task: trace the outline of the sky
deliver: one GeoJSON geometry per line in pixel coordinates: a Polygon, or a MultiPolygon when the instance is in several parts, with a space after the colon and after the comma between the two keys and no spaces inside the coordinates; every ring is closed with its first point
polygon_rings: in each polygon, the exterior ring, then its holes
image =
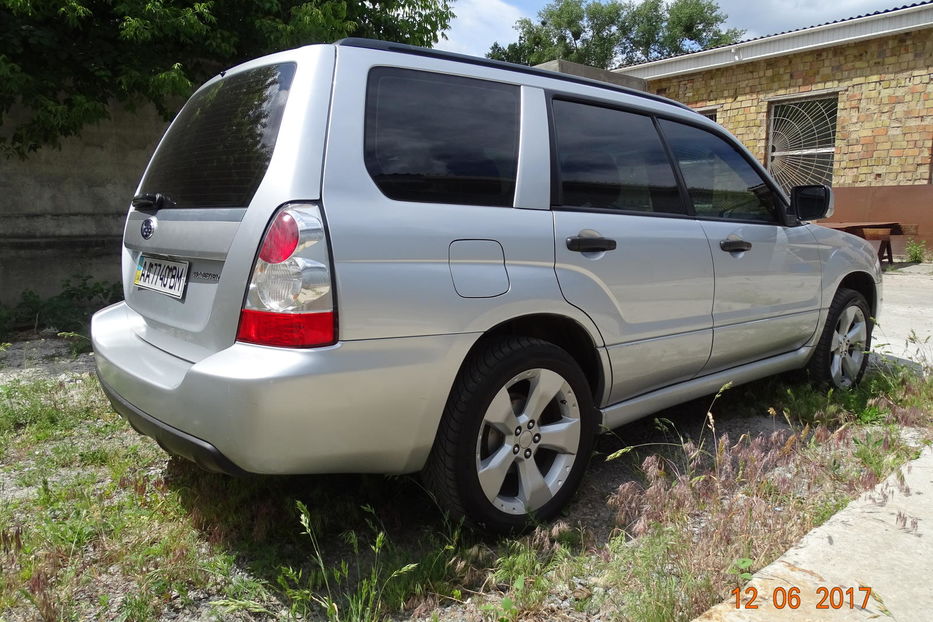
{"type": "MultiPolygon", "coordinates": [[[[835,0],[831,2],[820,2],[816,0],[718,0],[721,10],[728,16],[725,26],[747,30],[743,38],[749,38],[786,31],[900,6],[911,4],[914,0],[835,0]]],[[[549,0],[454,0],[454,11],[457,15],[447,33],[448,40],[439,42],[436,48],[483,57],[494,41],[504,45],[518,39],[513,26],[520,17],[534,17],[549,0]]]]}

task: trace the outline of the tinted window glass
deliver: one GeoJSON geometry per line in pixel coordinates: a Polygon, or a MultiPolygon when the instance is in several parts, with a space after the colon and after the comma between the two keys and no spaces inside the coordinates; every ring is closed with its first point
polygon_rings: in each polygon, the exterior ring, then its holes
{"type": "Polygon", "coordinates": [[[178,207],[243,207],[248,205],[264,176],[272,155],[296,65],[288,63],[262,67],[229,76],[196,93],[185,105],[157,150],[142,183],[142,193],[161,193],[172,199],[178,207]]]}
{"type": "Polygon", "coordinates": [[[770,189],[755,169],[733,146],[714,134],[694,127],[670,121],[661,120],[662,129],[680,165],[697,216],[755,221],[776,222],[775,197],[770,189]]]}
{"type": "Polygon", "coordinates": [[[368,171],[382,192],[392,200],[503,206],[512,206],[517,170],[520,96],[518,87],[474,79],[392,68],[375,68],[370,73],[367,91],[367,106],[365,126],[365,160],[368,171]]]}
{"type": "Polygon", "coordinates": [[[685,209],[680,199],[672,168],[651,118],[642,115],[589,105],[554,100],[554,112],[561,195],[559,201],[566,206],[605,208],[646,212],[684,213],[685,209]]]}

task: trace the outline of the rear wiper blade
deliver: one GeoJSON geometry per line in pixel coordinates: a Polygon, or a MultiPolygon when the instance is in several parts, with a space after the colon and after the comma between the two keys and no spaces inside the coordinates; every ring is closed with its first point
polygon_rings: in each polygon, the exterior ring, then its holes
{"type": "Polygon", "coordinates": [[[169,197],[160,193],[148,193],[135,196],[132,201],[132,206],[136,209],[149,210],[147,209],[158,210],[164,208],[171,208],[176,206],[175,202],[169,197]]]}

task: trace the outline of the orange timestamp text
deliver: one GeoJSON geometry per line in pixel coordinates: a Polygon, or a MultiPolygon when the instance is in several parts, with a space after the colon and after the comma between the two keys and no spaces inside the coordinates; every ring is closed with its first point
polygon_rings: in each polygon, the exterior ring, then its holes
{"type": "MultiPolygon", "coordinates": [[[[871,587],[861,586],[857,588],[829,587],[821,586],[815,589],[816,603],[815,608],[820,609],[867,608],[872,591],[871,587]]],[[[778,586],[771,591],[771,605],[777,609],[798,609],[801,605],[801,588],[795,586],[786,588],[778,586]]],[[[751,609],[758,609],[760,605],[756,602],[761,596],[757,588],[750,586],[743,590],[737,587],[730,592],[734,599],[734,608],[751,609]]]]}

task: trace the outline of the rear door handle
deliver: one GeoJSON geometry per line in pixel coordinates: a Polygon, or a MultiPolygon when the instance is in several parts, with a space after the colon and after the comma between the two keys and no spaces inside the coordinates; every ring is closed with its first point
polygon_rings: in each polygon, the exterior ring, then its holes
{"type": "Polygon", "coordinates": [[[616,240],[600,237],[592,237],[574,236],[566,238],[566,245],[569,250],[577,252],[595,252],[616,250],[617,245],[616,240]]]}
{"type": "Polygon", "coordinates": [[[744,240],[735,239],[720,240],[720,248],[726,252],[741,252],[750,250],[752,248],[752,244],[744,240]]]}

